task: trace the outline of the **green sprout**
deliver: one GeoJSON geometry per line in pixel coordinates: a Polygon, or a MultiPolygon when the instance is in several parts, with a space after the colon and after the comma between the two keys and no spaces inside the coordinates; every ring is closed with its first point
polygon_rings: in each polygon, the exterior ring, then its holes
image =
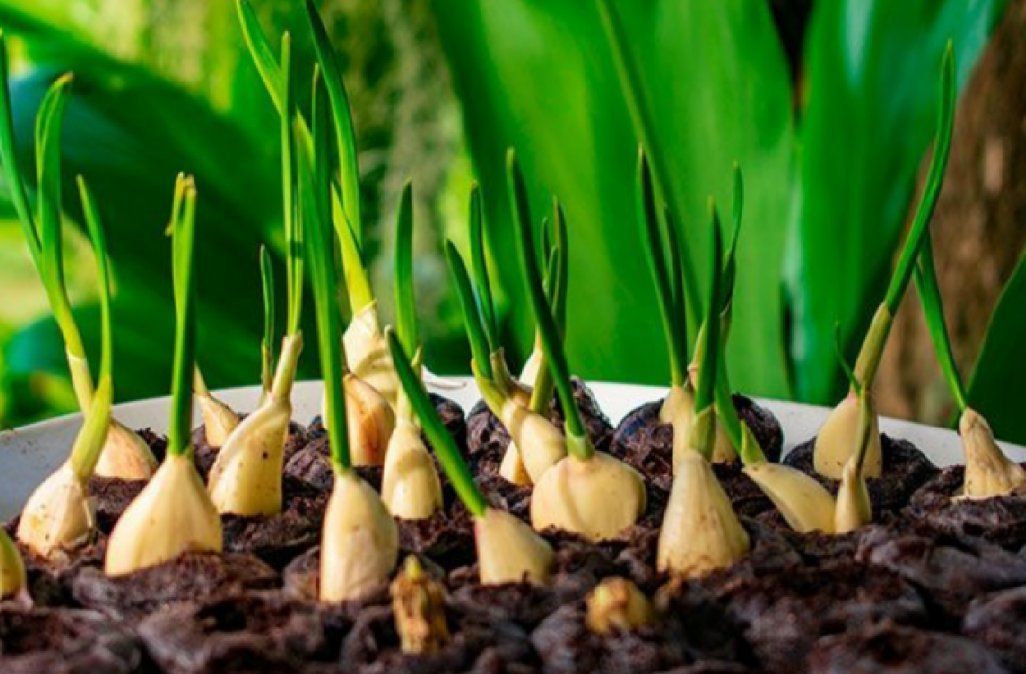
{"type": "Polygon", "coordinates": [[[192,387],[195,364],[196,317],[195,313],[193,255],[195,232],[196,191],[193,179],[179,174],[176,184],[172,220],[170,224],[172,235],[172,273],[176,327],[172,367],[171,406],[168,434],[168,453],[176,456],[191,455],[192,387]]]}
{"type": "Polygon", "coordinates": [[[396,218],[396,238],[394,263],[395,271],[395,286],[396,328],[397,334],[405,350],[410,353],[416,353],[419,343],[413,275],[413,203],[412,184],[407,182],[402,191],[396,218]]]}
{"type": "Polygon", "coordinates": [[[275,293],[273,269],[270,254],[265,246],[260,246],[260,267],[263,308],[263,331],[261,343],[261,382],[263,391],[268,394],[272,386],[274,355],[275,317],[275,293]]]}
{"type": "Polygon", "coordinates": [[[962,379],[959,373],[944,320],[943,303],[937,281],[931,241],[928,234],[923,243],[914,273],[915,284],[920,298],[927,325],[942,372],[955,401],[959,414],[963,413],[968,406],[968,395],[962,379]]]}

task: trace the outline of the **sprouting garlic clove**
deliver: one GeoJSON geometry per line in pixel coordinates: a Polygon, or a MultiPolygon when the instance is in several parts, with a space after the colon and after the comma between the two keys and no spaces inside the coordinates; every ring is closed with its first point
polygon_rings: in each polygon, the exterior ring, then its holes
{"type": "Polygon", "coordinates": [[[359,599],[387,582],[396,565],[398,550],[397,529],[394,521],[377,492],[353,471],[349,470],[336,476],[334,486],[325,513],[320,554],[320,579],[319,596],[322,601],[335,602],[359,599]]]}
{"type": "Polygon", "coordinates": [[[347,374],[344,379],[348,435],[352,462],[353,466],[379,466],[383,465],[390,438],[395,427],[395,414],[392,407],[387,400],[378,390],[362,379],[352,374],[347,374]]]}
{"type": "Polygon", "coordinates": [[[171,560],[186,552],[220,552],[222,548],[222,534],[220,517],[196,469],[191,456],[169,454],[149,482],[123,513],[109,537],[105,562],[105,572],[112,576],[123,575],[171,560]]]}
{"type": "Polygon", "coordinates": [[[579,534],[593,541],[609,540],[638,521],[646,508],[646,494],[644,481],[636,470],[606,453],[596,452],[587,461],[571,456],[565,457],[544,473],[532,492],[530,512],[533,527],[539,531],[553,527],[579,534]]]}
{"type": "MultiPolygon", "coordinates": [[[[854,393],[850,393],[831,412],[815,439],[813,457],[814,470],[821,475],[837,480],[841,479],[844,467],[850,458],[855,455],[858,447],[860,413],[858,399],[854,393]]],[[[863,465],[863,476],[868,477],[880,477],[882,470],[882,455],[878,419],[871,399],[868,404],[871,417],[870,437],[863,465]]]]}
{"type": "Polygon", "coordinates": [[[426,519],[442,507],[441,483],[433,460],[423,442],[419,429],[413,423],[403,422],[398,425],[392,434],[385,457],[381,494],[384,503],[393,516],[407,520],[426,519]]]}
{"type": "Polygon", "coordinates": [[[149,480],[159,465],[148,443],[137,433],[112,418],[109,426],[106,439],[95,468],[94,474],[100,477],[130,480],[149,480]]]}
{"type": "Polygon", "coordinates": [[[842,534],[855,530],[870,523],[872,519],[872,510],[870,498],[864,478],[858,472],[856,456],[853,456],[844,467],[843,473],[836,500],[836,508],[834,518],[834,533],[842,534]]]}
{"type": "Polygon", "coordinates": [[[518,380],[528,386],[532,386],[537,379],[538,374],[544,358],[544,355],[541,343],[540,336],[536,335],[535,342],[531,352],[528,358],[525,362],[518,380]]]}
{"type": "Polygon", "coordinates": [[[425,572],[416,556],[410,555],[406,559],[400,572],[390,586],[395,627],[400,639],[402,652],[408,654],[426,654],[438,652],[451,639],[446,618],[446,596],[445,586],[425,572]]]}
{"type": "Polygon", "coordinates": [[[1026,471],[1018,464],[1008,459],[996,442],[993,432],[985,418],[973,409],[966,407],[959,420],[959,430],[965,454],[965,475],[962,495],[966,498],[979,499],[1008,494],[1026,486],[1026,471]]]}
{"type": "Polygon", "coordinates": [[[500,476],[512,484],[523,487],[528,487],[533,484],[515,442],[511,439],[508,444],[501,463],[499,471],[500,476]]]}
{"type": "Polygon", "coordinates": [[[657,554],[657,569],[679,576],[695,577],[732,564],[745,556],[750,548],[749,538],[734,512],[730,501],[715,475],[709,462],[694,450],[683,455],[674,479],[659,536],[657,554]]]}
{"type": "Polygon", "coordinates": [[[241,421],[239,415],[227,405],[209,393],[197,393],[195,397],[203,420],[205,437],[207,444],[214,448],[219,448],[223,446],[231,434],[241,421]]]}
{"type": "Polygon", "coordinates": [[[38,486],[29,498],[20,516],[16,537],[23,545],[42,557],[48,557],[56,551],[75,548],[85,542],[93,532],[95,524],[93,505],[88,496],[86,485],[75,472],[68,460],[38,486]]]}
{"type": "Polygon", "coordinates": [[[835,500],[826,488],[813,478],[798,470],[782,464],[764,462],[745,466],[743,470],[770,499],[780,512],[789,526],[797,532],[805,533],[817,530],[827,533],[832,533],[834,526],[835,500]]]}
{"type": "Polygon", "coordinates": [[[18,595],[27,588],[27,580],[26,571],[23,560],[16,546],[4,530],[0,527],[0,600],[9,599],[18,595]]]}
{"type": "Polygon", "coordinates": [[[488,585],[523,582],[542,584],[547,582],[551,572],[554,556],[551,546],[526,524],[506,511],[488,507],[482,516],[475,519],[475,538],[481,584],[488,585]]]}
{"type": "Polygon", "coordinates": [[[602,580],[586,597],[586,607],[585,624],[591,632],[602,635],[614,632],[631,632],[654,622],[656,615],[652,603],[644,593],[631,581],[621,577],[609,577],[602,580]]]}
{"type": "Polygon", "coordinates": [[[219,512],[241,515],[274,515],[282,510],[282,475],[283,453],[291,416],[291,405],[288,399],[277,399],[272,396],[240,423],[219,451],[208,478],[208,487],[212,501],[219,512]]]}
{"type": "Polygon", "coordinates": [[[501,420],[515,443],[531,481],[536,484],[548,469],[566,456],[566,440],[562,432],[547,418],[512,400],[507,400],[502,407],[501,420]]]}
{"type": "Polygon", "coordinates": [[[392,408],[396,405],[399,386],[390,353],[378,320],[376,301],[373,301],[355,313],[343,336],[343,343],[350,372],[382,395],[392,408]]]}
{"type": "MultiPolygon", "coordinates": [[[[692,389],[681,386],[675,386],[670,389],[660,409],[659,416],[660,423],[671,425],[673,429],[672,439],[672,464],[674,468],[687,451],[691,451],[690,438],[692,423],[695,415],[694,408],[694,394],[692,389]]],[[[724,427],[717,418],[715,425],[715,438],[711,459],[712,463],[728,463],[737,460],[737,454],[724,427]]]]}

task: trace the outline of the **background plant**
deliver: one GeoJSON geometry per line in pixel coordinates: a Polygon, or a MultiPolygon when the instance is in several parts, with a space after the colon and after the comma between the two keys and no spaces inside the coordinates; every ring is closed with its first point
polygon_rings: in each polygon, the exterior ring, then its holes
{"type": "MultiPolygon", "coordinates": [[[[824,0],[814,3],[776,1],[613,0],[637,74],[635,84],[651,111],[647,145],[654,165],[666,165],[666,199],[679,209],[680,238],[702,280],[707,231],[702,214],[708,195],[729,204],[734,160],[745,172],[745,231],[740,243],[729,359],[733,385],[751,393],[817,402],[834,400],[844,385],[832,351],[835,321],[850,358],[883,286],[930,136],[935,75],[944,42],[953,37],[963,86],[1004,9],[1006,0],[824,0]]],[[[597,3],[527,0],[355,0],[323,2],[322,10],[343,60],[357,128],[374,282],[390,279],[391,219],[405,178],[416,183],[417,277],[428,364],[439,371],[466,370],[467,355],[440,253],[440,233],[466,242],[464,206],[472,172],[481,183],[493,262],[513,253],[514,232],[503,188],[503,157],[509,144],[517,148],[539,221],[554,192],[565,206],[572,237],[567,348],[573,370],[600,379],[659,382],[666,371],[658,316],[634,215],[633,162],[638,137],[597,3]]],[[[195,0],[0,0],[0,23],[23,40],[14,98],[20,137],[52,75],[70,68],[77,73],[65,134],[67,170],[87,174],[107,215],[117,285],[114,310],[119,399],[155,394],[166,390],[171,324],[169,270],[162,254],[161,189],[179,169],[193,171],[209,199],[199,223],[200,357],[212,386],[249,382],[258,369],[260,326],[258,242],[281,255],[275,193],[277,163],[274,113],[242,47],[232,3],[195,0]]],[[[4,264],[2,295],[20,299],[0,311],[0,339],[4,339],[0,422],[9,424],[72,407],[55,330],[49,321],[26,324],[25,281],[4,264]]],[[[1026,329],[1021,309],[1026,273],[1019,269],[998,307],[969,390],[1000,436],[1026,440],[1026,420],[1020,419],[1001,375],[1026,329]]],[[[515,264],[493,265],[500,318],[526,356],[533,330],[515,264]]],[[[269,31],[302,26],[301,3],[268,0],[253,3],[269,31]]],[[[96,312],[95,299],[74,289],[89,286],[92,270],[72,251],[72,294],[82,312],[96,312]]],[[[5,261],[21,243],[6,224],[0,226],[5,261]]],[[[297,39],[295,50],[306,60],[312,47],[297,39]]]]}

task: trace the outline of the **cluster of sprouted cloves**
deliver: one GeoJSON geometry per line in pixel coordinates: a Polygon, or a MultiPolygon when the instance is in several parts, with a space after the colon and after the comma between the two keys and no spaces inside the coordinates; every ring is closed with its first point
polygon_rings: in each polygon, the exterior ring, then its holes
{"type": "Polygon", "coordinates": [[[928,235],[923,244],[915,271],[915,280],[926,321],[944,377],[950,388],[959,412],[959,429],[965,456],[965,473],[961,496],[971,499],[980,499],[1004,495],[1026,487],[1026,470],[1008,458],[997,444],[992,430],[986,419],[969,405],[967,392],[957,368],[944,320],[942,299],[936,278],[931,241],[928,235]]]}

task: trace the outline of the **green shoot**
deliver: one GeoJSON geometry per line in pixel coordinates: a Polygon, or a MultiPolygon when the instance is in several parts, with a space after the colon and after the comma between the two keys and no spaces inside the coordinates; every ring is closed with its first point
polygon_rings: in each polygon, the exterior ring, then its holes
{"type": "Polygon", "coordinates": [[[943,304],[936,276],[931,240],[928,234],[923,243],[915,273],[915,280],[929,331],[942,372],[948,384],[960,412],[964,412],[968,405],[966,389],[958,371],[944,319],[943,304]]]}
{"type": "Polygon", "coordinates": [[[97,385],[81,431],[75,441],[70,460],[74,471],[80,479],[87,480],[93,473],[105,443],[109,426],[113,394],[112,369],[112,328],[109,260],[104,232],[95,202],[84,179],[78,175],[77,180],[84,216],[93,247],[99,277],[101,329],[101,361],[97,385]]]}
{"type": "Polygon", "coordinates": [[[862,396],[863,387],[853,369],[848,363],[844,356],[839,323],[835,323],[834,331],[835,355],[849,384],[850,389],[858,396],[862,396]]]}
{"type": "Polygon", "coordinates": [[[261,344],[261,383],[264,391],[270,391],[273,377],[275,318],[275,293],[273,269],[270,254],[265,246],[261,246],[259,255],[263,306],[263,334],[261,344]]]}
{"type": "MultiPolygon", "coordinates": [[[[733,170],[733,205],[732,209],[733,225],[733,230],[731,238],[723,265],[724,271],[724,284],[722,298],[722,309],[726,318],[724,330],[729,329],[729,325],[736,279],[736,252],[741,230],[743,207],[743,178],[739,164],[735,163],[733,170]]],[[[726,341],[726,334],[722,338],[726,341]]]]}
{"type": "Polygon", "coordinates": [[[196,334],[193,269],[192,265],[195,227],[196,191],[194,179],[180,174],[176,183],[175,201],[180,203],[173,210],[179,214],[171,223],[172,235],[172,269],[176,323],[171,392],[172,396],[171,411],[168,435],[168,454],[178,456],[191,454],[192,384],[195,362],[195,344],[196,334]]]}
{"type": "Polygon", "coordinates": [[[286,104],[286,97],[284,91],[282,69],[274,57],[274,53],[261,28],[257,17],[248,0],[237,0],[237,10],[244,40],[253,61],[279,115],[287,118],[289,108],[286,104]]]}
{"type": "Polygon", "coordinates": [[[452,437],[446,429],[403,348],[396,334],[389,329],[386,336],[398,378],[444,471],[460,499],[474,517],[483,516],[488,505],[486,500],[473,478],[471,471],[462,457],[452,437]]]}
{"type": "Polygon", "coordinates": [[[530,222],[530,214],[526,186],[514,152],[511,148],[507,155],[507,175],[509,184],[511,208],[517,228],[522,271],[539,333],[541,337],[543,351],[551,369],[565,418],[568,452],[585,461],[594,453],[594,448],[589,439],[574,396],[568,367],[559,331],[546,298],[536,255],[534,239],[530,222]]]}
{"type": "MultiPolygon", "coordinates": [[[[637,167],[637,206],[650,269],[654,280],[670,362],[671,382],[673,386],[683,386],[688,379],[687,362],[683,342],[686,338],[686,330],[682,324],[685,318],[677,313],[678,305],[674,293],[674,282],[670,277],[656,210],[656,201],[650,168],[643,148],[639,148],[637,167]]],[[[671,260],[676,257],[671,254],[671,260]]]]}
{"type": "Polygon", "coordinates": [[[329,437],[332,466],[337,475],[348,471],[351,465],[347,431],[347,423],[343,380],[345,373],[344,355],[340,347],[342,334],[340,309],[337,291],[337,273],[335,269],[334,240],[329,222],[329,185],[325,182],[326,176],[315,171],[315,160],[309,147],[302,143],[297,143],[298,151],[297,159],[303,218],[305,224],[304,239],[310,279],[314,295],[318,342],[325,393],[325,425],[329,437]]]}
{"type": "Polygon", "coordinates": [[[701,354],[698,370],[695,399],[695,413],[700,413],[714,404],[714,395],[718,357],[720,346],[720,317],[722,276],[720,264],[722,257],[722,240],[718,211],[710,197],[710,210],[712,222],[712,232],[710,248],[708,293],[705,305],[705,316],[696,350],[701,354]]]}
{"type": "MultiPolygon", "coordinates": [[[[678,201],[676,193],[670,189],[672,172],[665,160],[665,153],[657,152],[654,137],[655,119],[642,87],[642,80],[639,67],[629,50],[629,43],[620,14],[612,0],[597,0],[599,12],[614,59],[615,64],[633,126],[645,151],[652,161],[656,196],[666,204],[674,222],[683,222],[683,209],[678,201]]],[[[698,283],[691,265],[683,265],[684,285],[687,297],[699,297],[698,283]]],[[[688,322],[692,325],[698,325],[699,319],[694,303],[688,303],[686,307],[688,314],[688,322]]]]}
{"type": "Polygon", "coordinates": [[[286,334],[291,335],[296,334],[300,328],[304,278],[301,234],[295,180],[295,141],[290,123],[295,113],[294,92],[291,63],[291,35],[287,32],[282,35],[281,50],[282,94],[283,110],[287,112],[280,116],[279,127],[281,156],[283,220],[286,246],[286,279],[287,301],[286,334]]]}
{"type": "Polygon", "coordinates": [[[394,261],[395,275],[395,299],[397,334],[406,352],[414,353],[419,345],[413,274],[413,205],[412,184],[408,181],[403,189],[396,217],[395,257],[394,261]]]}
{"type": "Polygon", "coordinates": [[[487,265],[483,210],[479,187],[475,182],[471,187],[469,209],[469,218],[471,269],[474,284],[478,291],[478,299],[484,332],[488,342],[489,354],[498,347],[498,325],[487,265]]]}
{"type": "Polygon", "coordinates": [[[475,372],[490,381],[494,378],[490,362],[490,347],[485,331],[484,322],[479,312],[479,306],[463,259],[451,241],[445,241],[445,256],[455,285],[472,355],[475,372]]]}
{"type": "MultiPolygon", "coordinates": [[[[546,241],[544,247],[548,252],[548,267],[544,278],[546,297],[552,311],[561,336],[565,334],[568,281],[568,239],[564,212],[557,198],[553,198],[553,217],[550,225],[543,225],[546,241]]],[[[555,383],[546,357],[542,354],[529,403],[529,409],[535,413],[546,414],[555,389],[555,383]]]]}
{"type": "Polygon", "coordinates": [[[883,301],[877,310],[864,338],[856,363],[855,372],[863,386],[871,386],[878,367],[894,316],[904,295],[925,236],[942,186],[951,142],[956,94],[954,50],[950,40],[943,56],[937,129],[935,134],[934,147],[925,187],[917,204],[912,224],[900,254],[883,301]]]}

